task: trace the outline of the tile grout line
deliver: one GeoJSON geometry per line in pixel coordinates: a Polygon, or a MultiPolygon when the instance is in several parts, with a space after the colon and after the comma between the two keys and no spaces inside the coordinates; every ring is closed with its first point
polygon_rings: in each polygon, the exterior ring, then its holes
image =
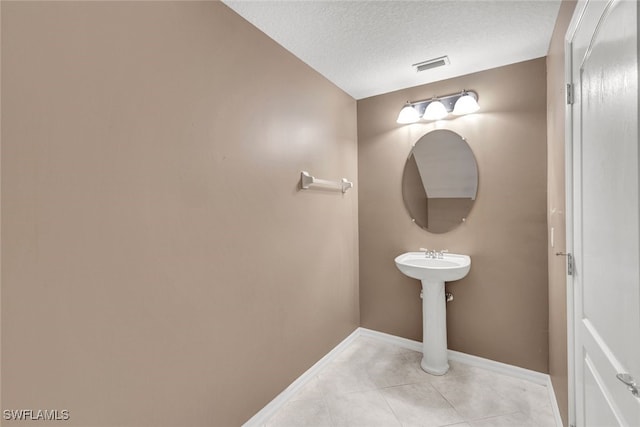
{"type": "MultiPolygon", "coordinates": [[[[445,397],[435,385],[431,384],[432,388],[447,402],[458,416],[465,422],[469,421],[464,417],[462,415],[456,408],[450,400],[445,397]]],[[[451,425],[456,425],[454,424],[448,424],[451,425]]]]}
{"type": "MultiPolygon", "coordinates": [[[[465,417],[460,414],[453,403],[448,400],[440,391],[434,384],[433,387],[453,408],[461,417],[466,423],[470,423],[476,421],[501,417],[512,415],[517,413],[521,413],[525,414],[520,410],[482,417],[472,418],[474,417],[465,417]]],[[[502,398],[504,397],[501,392],[495,389],[490,383],[486,385],[492,390],[494,394],[499,396],[502,398]]],[[[472,377],[472,374],[462,374],[457,377],[472,377]]]]}
{"type": "Polygon", "coordinates": [[[382,389],[380,388],[376,390],[378,391],[378,392],[387,405],[391,412],[394,416],[396,420],[399,424],[402,427],[403,425],[402,421],[400,419],[387,400],[387,399],[381,391],[382,389]]]}
{"type": "Polygon", "coordinates": [[[465,421],[470,423],[475,421],[479,421],[488,420],[496,418],[504,417],[516,414],[521,413],[525,415],[522,411],[518,410],[513,412],[508,413],[499,415],[495,415],[484,417],[475,418],[467,420],[465,421]]]}
{"type": "Polygon", "coordinates": [[[333,413],[325,397],[325,395],[323,391],[322,394],[322,401],[324,404],[327,410],[329,416],[329,420],[331,424],[332,427],[336,427],[336,422],[335,424],[333,413]]]}

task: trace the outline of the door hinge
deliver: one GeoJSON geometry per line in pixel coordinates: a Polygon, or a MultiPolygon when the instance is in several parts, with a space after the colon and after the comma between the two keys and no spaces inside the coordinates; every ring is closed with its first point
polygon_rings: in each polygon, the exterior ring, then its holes
{"type": "Polygon", "coordinates": [[[571,253],[569,253],[567,257],[567,274],[571,276],[574,274],[574,259],[571,253]]]}
{"type": "Polygon", "coordinates": [[[571,276],[574,274],[574,270],[575,268],[574,263],[574,259],[571,253],[558,252],[557,251],[556,256],[566,256],[567,258],[567,274],[571,276]]]}
{"type": "Polygon", "coordinates": [[[567,83],[566,86],[566,101],[568,105],[572,105],[574,102],[574,93],[573,86],[571,83],[567,83]]]}

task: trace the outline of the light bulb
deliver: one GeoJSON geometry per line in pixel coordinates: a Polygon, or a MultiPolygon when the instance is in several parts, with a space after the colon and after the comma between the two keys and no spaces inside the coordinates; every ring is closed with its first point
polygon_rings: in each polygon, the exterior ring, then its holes
{"type": "Polygon", "coordinates": [[[447,110],[443,103],[436,99],[427,105],[422,119],[429,120],[439,120],[445,118],[448,114],[447,110]]]}
{"type": "Polygon", "coordinates": [[[420,118],[418,111],[408,102],[402,109],[399,114],[397,119],[397,123],[402,124],[406,124],[413,123],[417,122],[420,118]]]}
{"type": "Polygon", "coordinates": [[[478,111],[479,106],[475,98],[467,92],[465,91],[460,98],[456,101],[453,112],[454,115],[463,115],[472,113],[478,111]]]}

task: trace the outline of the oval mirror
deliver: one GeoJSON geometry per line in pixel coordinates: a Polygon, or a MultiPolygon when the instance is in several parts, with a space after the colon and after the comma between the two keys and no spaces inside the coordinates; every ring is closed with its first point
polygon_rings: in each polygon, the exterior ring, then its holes
{"type": "Polygon", "coordinates": [[[442,233],[452,230],[465,220],[471,209],[476,198],[478,183],[478,173],[476,161],[472,151],[464,139],[453,131],[439,129],[426,134],[417,141],[409,156],[405,165],[402,182],[402,192],[405,205],[409,213],[416,224],[432,233],[442,233]]]}

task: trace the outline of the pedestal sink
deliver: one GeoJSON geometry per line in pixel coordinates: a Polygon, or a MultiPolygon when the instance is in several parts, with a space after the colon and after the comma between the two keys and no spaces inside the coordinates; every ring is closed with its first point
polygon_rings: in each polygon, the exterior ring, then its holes
{"type": "Polygon", "coordinates": [[[457,254],[439,253],[435,259],[432,252],[429,257],[425,252],[407,252],[395,258],[396,265],[401,272],[412,278],[421,280],[422,284],[423,312],[423,357],[421,364],[422,370],[435,375],[444,375],[449,369],[447,353],[446,312],[445,290],[444,285],[445,281],[452,281],[461,279],[467,275],[470,269],[471,260],[469,256],[457,254]]]}

